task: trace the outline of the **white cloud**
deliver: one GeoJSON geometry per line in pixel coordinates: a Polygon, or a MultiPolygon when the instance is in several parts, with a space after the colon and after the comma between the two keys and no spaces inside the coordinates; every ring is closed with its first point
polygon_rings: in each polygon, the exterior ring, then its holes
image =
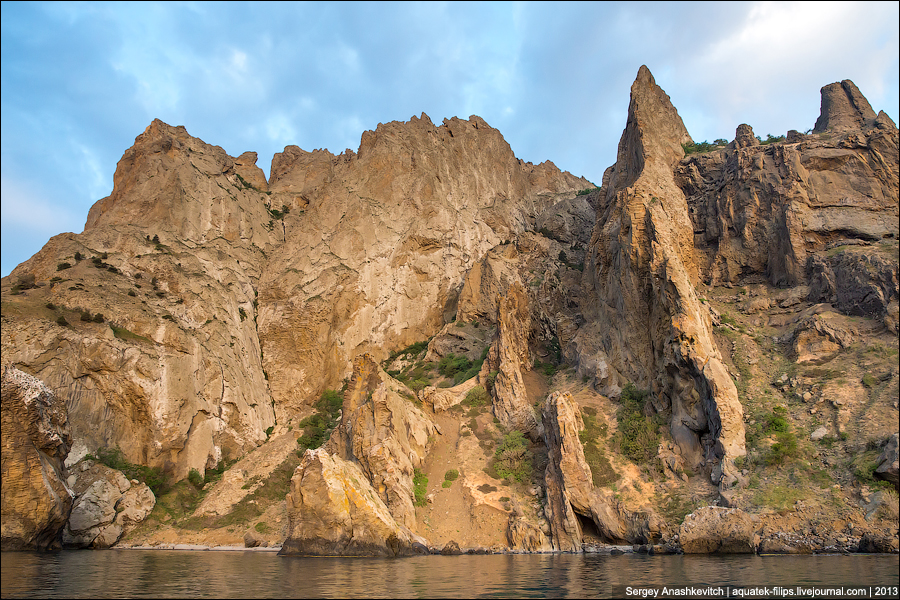
{"type": "Polygon", "coordinates": [[[264,128],[266,135],[270,141],[285,145],[296,143],[297,139],[296,131],[290,118],[282,113],[276,113],[269,116],[264,123],[264,128]]]}
{"type": "Polygon", "coordinates": [[[236,70],[241,72],[245,72],[247,67],[247,63],[248,57],[247,53],[233,48],[231,55],[231,67],[236,70]]]}
{"type": "Polygon", "coordinates": [[[0,202],[4,232],[3,237],[8,235],[17,236],[39,235],[50,236],[66,231],[81,231],[86,215],[76,215],[66,206],[51,202],[44,198],[34,185],[2,176],[0,180],[0,202]]]}

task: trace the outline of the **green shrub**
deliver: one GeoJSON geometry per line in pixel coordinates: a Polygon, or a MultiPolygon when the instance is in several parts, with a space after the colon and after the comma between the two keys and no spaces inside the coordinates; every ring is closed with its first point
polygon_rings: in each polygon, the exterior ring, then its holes
{"type": "Polygon", "coordinates": [[[59,271],[71,268],[71,264],[67,262],[62,262],[57,265],[57,271],[59,271]]]}
{"type": "Polygon", "coordinates": [[[444,479],[448,481],[455,481],[459,476],[459,471],[456,469],[450,469],[445,473],[445,477],[444,479]]]}
{"type": "Polygon", "coordinates": [[[408,385],[413,391],[417,393],[432,383],[429,380],[421,378],[417,378],[412,380],[408,385]]]}
{"type": "Polygon", "coordinates": [[[451,353],[443,357],[442,357],[438,364],[438,372],[445,377],[451,377],[459,372],[463,372],[467,370],[471,367],[472,363],[467,357],[463,355],[457,356],[451,353]]]}
{"type": "Polygon", "coordinates": [[[85,322],[89,322],[93,319],[89,311],[83,311],[80,316],[80,320],[85,322]]]}
{"type": "Polygon", "coordinates": [[[681,145],[686,155],[696,153],[705,153],[715,149],[720,145],[727,145],[725,144],[719,144],[718,141],[725,141],[720,139],[713,143],[710,143],[706,141],[695,143],[685,143],[681,145]]]}
{"type": "Polygon", "coordinates": [[[428,478],[422,471],[415,467],[413,481],[414,493],[414,502],[415,506],[424,507],[427,502],[426,496],[427,492],[428,478]]]}
{"type": "Polygon", "coordinates": [[[56,323],[61,326],[68,326],[68,322],[65,318],[65,317],[61,315],[56,319],[56,323]]]}
{"type": "Polygon", "coordinates": [[[188,481],[198,489],[202,488],[204,484],[204,478],[196,468],[192,468],[189,473],[188,477],[188,481]]]}
{"type": "Polygon", "coordinates": [[[98,323],[103,323],[105,319],[104,320],[104,316],[100,313],[96,313],[93,318],[93,322],[98,323]]]}
{"type": "Polygon", "coordinates": [[[329,389],[324,391],[315,405],[316,413],[303,419],[299,425],[304,428],[304,433],[297,441],[302,450],[319,448],[328,438],[333,430],[337,425],[337,418],[343,403],[342,395],[336,390],[329,389]]]}
{"type": "Polygon", "coordinates": [[[530,479],[532,472],[532,462],[533,454],[528,450],[527,443],[522,433],[518,431],[513,431],[506,435],[495,451],[495,457],[494,467],[500,478],[525,482],[530,479]]]}
{"type": "Polygon", "coordinates": [[[120,448],[117,447],[113,449],[101,447],[97,451],[96,455],[87,454],[85,458],[99,462],[113,469],[119,470],[129,479],[136,479],[146,484],[157,498],[168,488],[166,478],[160,469],[139,465],[132,463],[125,458],[120,448]]]}
{"type": "Polygon", "coordinates": [[[492,394],[494,385],[497,377],[499,373],[498,371],[491,371],[488,375],[486,379],[485,386],[486,391],[488,394],[492,394]]]}
{"type": "Polygon", "coordinates": [[[580,190],[576,193],[576,196],[586,195],[591,193],[592,192],[600,190],[600,188],[598,187],[594,187],[592,188],[588,188],[580,190]]]}
{"type": "Polygon", "coordinates": [[[787,458],[795,455],[797,451],[797,440],[795,434],[790,431],[781,431],[776,434],[776,441],[770,449],[766,457],[766,464],[783,465],[787,458]]]}
{"type": "Polygon", "coordinates": [[[474,386],[467,394],[463,402],[464,405],[470,407],[481,407],[487,405],[490,399],[484,387],[480,386],[474,386]]]}
{"type": "Polygon", "coordinates": [[[785,135],[777,136],[773,136],[770,132],[767,136],[766,140],[762,140],[759,136],[756,136],[759,141],[761,145],[766,145],[783,141],[785,140],[785,135]]]}
{"type": "Polygon", "coordinates": [[[596,416],[597,410],[591,407],[584,407],[582,411],[582,417],[586,428],[579,433],[579,438],[582,443],[585,459],[591,470],[593,487],[602,487],[618,480],[618,475],[600,446],[599,439],[606,436],[606,423],[600,424],[596,416]]]}
{"type": "Polygon", "coordinates": [[[621,407],[618,412],[617,417],[619,424],[619,445],[622,453],[636,463],[647,463],[657,456],[659,440],[659,424],[654,420],[644,416],[643,409],[649,395],[647,391],[640,391],[630,382],[622,391],[621,398],[621,407]]]}

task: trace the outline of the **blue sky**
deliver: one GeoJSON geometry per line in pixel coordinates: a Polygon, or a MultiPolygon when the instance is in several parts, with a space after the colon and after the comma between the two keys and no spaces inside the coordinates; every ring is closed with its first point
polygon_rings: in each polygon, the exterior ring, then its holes
{"type": "Polygon", "coordinates": [[[236,156],[247,150],[259,152],[259,166],[268,174],[272,155],[292,143],[304,149],[357,150],[362,131],[426,112],[434,122],[476,114],[501,131],[518,157],[536,163],[546,160],[597,183],[613,160],[626,117],[630,86],[641,64],[646,64],[673,101],[695,141],[732,138],[737,124],[749,123],[760,136],[810,129],[818,116],[821,86],[851,78],[876,109],[898,121],[898,2],[876,3],[383,3],[34,3],[2,2],[2,276],[38,251],[51,236],[66,231],[81,232],[91,204],[111,193],[113,173],[122,154],[154,118],[186,127],[189,133],[236,156]]]}

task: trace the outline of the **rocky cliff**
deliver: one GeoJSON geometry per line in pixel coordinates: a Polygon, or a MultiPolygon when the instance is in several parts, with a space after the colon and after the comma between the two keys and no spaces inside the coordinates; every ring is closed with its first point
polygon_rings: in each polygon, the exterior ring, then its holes
{"type": "Polygon", "coordinates": [[[605,186],[585,270],[585,284],[591,295],[586,318],[609,327],[600,336],[604,350],[600,360],[612,362],[617,371],[651,389],[656,397],[655,409],[669,415],[669,428],[682,456],[692,467],[713,463],[713,480],[730,486],[734,480],[732,461],[745,453],[742,408],[712,336],[711,316],[694,289],[700,275],[687,199],[676,183],[673,171],[685,154],[681,144],[692,140],[668,97],[655,83],[647,67],[642,67],[632,88],[628,122],[619,144],[617,162],[605,186]]]}
{"type": "Polygon", "coordinates": [[[4,550],[38,550],[59,549],[61,545],[61,532],[68,518],[74,495],[66,484],[67,472],[64,464],[71,442],[71,435],[64,401],[39,380],[5,363],[2,368],[2,470],[2,533],[0,547],[4,550]]]}
{"type": "Polygon", "coordinates": [[[99,447],[120,447],[129,461],[170,470],[178,479],[240,456],[265,440],[267,431],[301,416],[324,388],[337,386],[350,372],[350,360],[366,350],[383,359],[392,349],[435,334],[453,316],[464,274],[489,247],[532,226],[536,214],[559,197],[590,185],[548,163],[536,166],[518,161],[500,134],[479,118],[451,120],[436,128],[425,115],[405,123],[389,123],[363,135],[359,153],[306,152],[291,146],[273,159],[271,182],[267,182],[252,152],[235,158],[177,128],[155,120],[124,155],[116,170],[114,191],[91,208],[83,234],[61,234],[9,276],[7,289],[22,280],[31,281],[4,311],[3,357],[38,375],[67,402],[73,425],[74,460],[99,447]]]}
{"type": "Polygon", "coordinates": [[[154,121],[120,160],[112,194],[92,207],[83,234],[60,234],[3,280],[3,359],[42,380],[67,405],[71,436],[70,467],[98,448],[118,448],[129,462],[162,470],[169,482],[143,525],[106,513],[138,486],[85,460],[65,538],[75,545],[158,543],[181,539],[283,544],[284,553],[397,555],[429,551],[574,551],[625,543],[695,551],[832,548],[891,547],[897,531],[896,470],[898,277],[898,131],[885,113],[875,113],[849,80],[822,88],[822,112],[812,130],[762,142],[745,123],[724,146],[695,145],[669,98],[643,66],[636,77],[617,157],[599,187],[547,164],[519,161],[501,135],[477,116],[434,124],[425,115],[363,133],[358,152],[305,151],[291,145],[275,156],[267,180],[251,151],[235,158],[175,127],[154,121]],[[826,536],[798,538],[811,523],[826,536]],[[717,529],[733,530],[732,540],[715,539],[717,529]]]}

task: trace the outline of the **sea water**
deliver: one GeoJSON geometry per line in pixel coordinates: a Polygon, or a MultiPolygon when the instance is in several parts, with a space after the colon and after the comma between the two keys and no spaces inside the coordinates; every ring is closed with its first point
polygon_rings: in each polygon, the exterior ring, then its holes
{"type": "Polygon", "coordinates": [[[513,597],[538,598],[609,598],[622,593],[622,586],[767,586],[789,589],[811,585],[897,586],[900,568],[897,555],[720,556],[694,555],[649,556],[637,554],[613,555],[586,554],[453,556],[420,556],[394,559],[281,557],[273,552],[140,550],[65,551],[56,553],[2,553],[2,598],[327,598],[331,597],[372,598],[490,598],[513,597]]]}

